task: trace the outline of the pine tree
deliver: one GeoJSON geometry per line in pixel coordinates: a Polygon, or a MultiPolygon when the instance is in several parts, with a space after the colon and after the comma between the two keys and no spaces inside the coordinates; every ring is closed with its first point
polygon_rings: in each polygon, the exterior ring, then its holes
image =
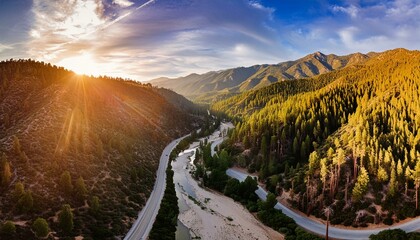
{"type": "Polygon", "coordinates": [[[13,194],[14,199],[18,200],[25,192],[23,183],[19,181],[19,182],[16,183],[15,186],[13,194]]]}
{"type": "Polygon", "coordinates": [[[354,188],[353,189],[352,196],[355,201],[357,201],[361,199],[365,193],[366,193],[369,181],[369,176],[365,168],[363,167],[361,167],[359,175],[357,179],[357,181],[354,188]]]}
{"type": "Polygon", "coordinates": [[[75,186],[75,190],[77,198],[82,199],[84,199],[87,194],[87,191],[83,177],[79,177],[76,181],[75,186]]]}
{"type": "Polygon", "coordinates": [[[377,174],[377,177],[378,181],[382,182],[386,182],[388,179],[388,174],[385,169],[381,166],[379,166],[377,174]]]}
{"type": "Polygon", "coordinates": [[[64,171],[61,175],[60,180],[60,186],[63,191],[67,194],[70,194],[73,188],[71,177],[70,173],[68,171],[64,171]]]}
{"type": "Polygon", "coordinates": [[[391,176],[390,179],[388,195],[392,197],[393,196],[394,196],[397,190],[397,179],[396,172],[395,168],[392,168],[391,172],[391,176]]]}
{"type": "Polygon", "coordinates": [[[337,156],[333,159],[334,163],[338,166],[337,175],[338,173],[337,178],[338,179],[340,179],[341,171],[341,166],[345,161],[345,152],[342,148],[338,148],[337,152],[337,156]]]}
{"type": "Polygon", "coordinates": [[[297,137],[295,137],[293,141],[293,152],[296,156],[299,151],[299,143],[297,137]]]}
{"type": "Polygon", "coordinates": [[[309,170],[308,174],[312,176],[314,173],[319,167],[320,163],[320,159],[318,153],[315,151],[313,151],[309,156],[309,170]]]}
{"type": "Polygon", "coordinates": [[[17,205],[21,212],[26,213],[32,210],[33,206],[33,201],[32,192],[30,191],[28,191],[24,193],[18,201],[17,205]]]}
{"type": "Polygon", "coordinates": [[[64,204],[62,207],[61,212],[60,212],[58,217],[59,219],[59,225],[62,230],[67,234],[68,234],[72,231],[73,227],[73,213],[71,212],[71,208],[69,204],[64,204]]]}

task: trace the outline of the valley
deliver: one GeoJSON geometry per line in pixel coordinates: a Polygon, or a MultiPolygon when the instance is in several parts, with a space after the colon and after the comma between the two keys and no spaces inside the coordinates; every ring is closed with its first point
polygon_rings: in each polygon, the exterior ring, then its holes
{"type": "MultiPolygon", "coordinates": [[[[258,90],[246,92],[213,104],[211,108],[221,116],[227,116],[236,122],[236,128],[229,132],[229,139],[220,146],[231,158],[231,163],[259,176],[260,183],[270,192],[284,199],[290,207],[295,208],[305,214],[319,219],[311,231],[322,235],[325,230],[325,216],[321,213],[322,209],[331,208],[332,212],[341,212],[331,216],[330,224],[337,227],[331,227],[331,237],[345,239],[347,234],[353,234],[354,239],[365,239],[390,225],[394,228],[403,228],[409,232],[416,231],[417,212],[417,193],[418,137],[418,89],[418,67],[410,63],[419,56],[418,52],[397,49],[378,54],[365,63],[348,67],[308,79],[276,83],[258,90]],[[406,142],[395,142],[398,137],[393,129],[405,129],[396,125],[395,120],[388,120],[388,126],[385,121],[377,122],[385,114],[388,119],[399,113],[383,113],[384,109],[393,109],[383,106],[381,116],[360,120],[375,112],[375,103],[392,103],[396,109],[412,109],[405,113],[408,118],[400,118],[400,124],[409,124],[411,130],[405,130],[406,142]],[[353,233],[339,229],[351,225],[353,233]],[[393,83],[393,79],[401,79],[397,86],[393,83]],[[381,154],[380,146],[389,148],[381,154]],[[366,174],[370,177],[368,181],[362,180],[366,174]],[[373,155],[363,152],[369,148],[373,155]],[[386,128],[387,138],[382,134],[386,128]],[[395,105],[401,100],[404,105],[395,105]],[[367,227],[376,230],[362,230],[367,227]],[[372,103],[365,104],[370,98],[372,103]],[[401,203],[395,206],[395,200],[401,203]],[[383,227],[376,228],[375,223],[383,227]],[[367,112],[361,116],[361,111],[367,112]]],[[[228,186],[227,179],[209,187],[224,192],[228,186]]],[[[228,170],[229,175],[244,180],[244,175],[233,170],[228,170]]],[[[203,167],[213,172],[206,162],[203,167]]],[[[300,222],[303,228],[311,223],[300,222]]],[[[259,193],[260,198],[265,199],[265,194],[259,193]]],[[[300,219],[298,215],[285,214],[300,219]]]]}
{"type": "Polygon", "coordinates": [[[420,0],[343,0],[339,1],[209,0],[46,0],[0,1],[0,239],[11,240],[139,240],[243,239],[328,240],[420,240],[420,33],[420,0]]]}
{"type": "MultiPolygon", "coordinates": [[[[0,90],[0,150],[2,157],[1,163],[0,202],[1,222],[9,221],[16,225],[16,233],[8,237],[20,239],[31,239],[35,237],[31,227],[37,218],[45,219],[47,229],[46,233],[51,237],[79,236],[98,238],[110,238],[126,234],[150,195],[155,179],[155,173],[159,163],[159,156],[165,145],[173,139],[187,133],[202,123],[198,116],[184,110],[193,105],[182,105],[183,100],[170,102],[158,93],[158,89],[130,81],[105,77],[99,78],[77,75],[65,69],[47,64],[30,60],[0,62],[1,85],[0,90]],[[61,224],[60,216],[62,206],[70,205],[72,214],[66,231],[61,224]]],[[[174,94],[173,100],[184,98],[174,94]]]]}

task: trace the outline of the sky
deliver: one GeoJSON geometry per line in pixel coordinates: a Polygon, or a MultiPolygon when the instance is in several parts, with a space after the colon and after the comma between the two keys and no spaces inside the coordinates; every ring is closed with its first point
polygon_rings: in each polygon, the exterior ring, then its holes
{"type": "Polygon", "coordinates": [[[338,1],[316,0],[53,0],[0,0],[0,60],[24,58],[34,59],[65,67],[78,73],[97,75],[106,75],[144,81],[163,76],[173,77],[243,66],[249,66],[257,64],[272,64],[296,59],[317,51],[342,55],[358,52],[382,51],[395,48],[420,49],[420,0],[342,0],[338,1]]]}

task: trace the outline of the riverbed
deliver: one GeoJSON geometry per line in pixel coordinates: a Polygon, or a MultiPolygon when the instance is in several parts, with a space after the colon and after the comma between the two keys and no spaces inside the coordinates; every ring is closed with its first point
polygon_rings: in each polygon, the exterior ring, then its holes
{"type": "MultiPolygon", "coordinates": [[[[279,233],[259,222],[245,207],[220,193],[207,189],[203,189],[191,176],[190,172],[194,167],[193,162],[196,150],[199,144],[198,141],[190,145],[190,147],[179,155],[176,160],[171,163],[174,171],[174,184],[175,182],[180,211],[176,238],[180,240],[189,239],[196,237],[203,239],[263,239],[283,239],[283,236],[279,233]]],[[[227,132],[223,130],[232,126],[226,123],[222,125],[222,130],[215,131],[209,138],[208,142],[217,142],[222,140],[222,136],[227,132]]]]}

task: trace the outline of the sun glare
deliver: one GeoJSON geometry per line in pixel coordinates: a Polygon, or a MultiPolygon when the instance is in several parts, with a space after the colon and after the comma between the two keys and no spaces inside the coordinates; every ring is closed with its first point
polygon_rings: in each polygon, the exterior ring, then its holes
{"type": "Polygon", "coordinates": [[[96,62],[93,58],[91,54],[84,53],[82,54],[83,55],[66,58],[59,62],[58,65],[60,65],[73,71],[78,74],[95,75],[97,75],[96,76],[101,74],[101,65],[96,62]]]}

